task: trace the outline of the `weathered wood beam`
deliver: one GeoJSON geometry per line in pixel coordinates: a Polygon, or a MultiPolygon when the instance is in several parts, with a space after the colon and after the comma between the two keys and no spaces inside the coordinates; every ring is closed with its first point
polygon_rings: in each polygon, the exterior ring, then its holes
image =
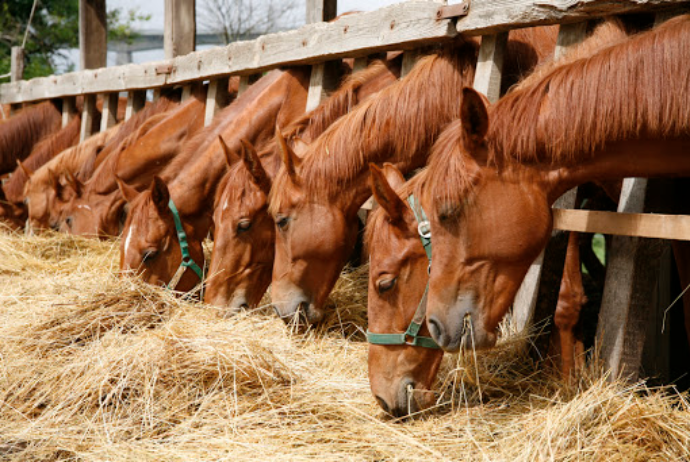
{"type": "MultiPolygon", "coordinates": [[[[658,274],[658,267],[663,247],[663,241],[655,240],[646,240],[635,237],[614,236],[607,258],[607,268],[605,284],[597,330],[597,344],[601,359],[609,372],[611,380],[622,379],[635,382],[639,376],[639,371],[646,332],[646,323],[649,318],[658,274]]],[[[648,208],[648,180],[640,178],[629,178],[624,181],[618,208],[618,212],[641,212],[648,208]]]]}
{"type": "Polygon", "coordinates": [[[79,36],[80,58],[80,66],[81,70],[102,68],[106,66],[107,48],[106,0],[79,0],[79,36]]]}
{"type": "Polygon", "coordinates": [[[119,100],[119,96],[118,93],[109,93],[103,95],[103,107],[102,111],[100,131],[102,132],[113,126],[117,123],[117,116],[119,100]]]}
{"type": "Polygon", "coordinates": [[[306,0],[306,22],[307,24],[330,21],[336,17],[337,13],[337,0],[306,0]]]}
{"type": "Polygon", "coordinates": [[[678,215],[630,213],[618,213],[601,211],[579,210],[559,210],[553,209],[554,229],[591,233],[596,233],[623,236],[664,239],[690,241],[690,216],[678,215]]]}
{"type": "Polygon", "coordinates": [[[62,118],[62,128],[66,127],[73,116],[77,113],[76,104],[76,97],[63,97],[62,118]]]}
{"type": "Polygon", "coordinates": [[[195,14],[195,0],[165,0],[164,25],[164,51],[166,59],[169,59],[188,54],[195,50],[196,23],[195,14]]]}
{"type": "Polygon", "coordinates": [[[208,80],[235,73],[248,74],[259,73],[282,65],[309,64],[351,56],[356,57],[389,50],[410,49],[421,45],[447,40],[457,35],[452,19],[437,20],[438,3],[417,1],[396,4],[371,12],[345,16],[333,22],[306,25],[297,30],[266,35],[252,41],[238,42],[222,47],[191,53],[168,61],[120,66],[47,77],[0,85],[0,102],[5,104],[89,93],[101,93],[159,87],[199,80],[208,80]]]}
{"type": "Polygon", "coordinates": [[[127,102],[125,114],[125,121],[129,120],[129,118],[144,107],[145,103],[146,96],[146,92],[139,90],[129,91],[127,98],[127,102]]]}
{"type": "Polygon", "coordinates": [[[24,48],[17,46],[13,46],[11,49],[11,66],[10,76],[11,82],[15,82],[20,81],[23,79],[25,64],[24,59],[24,48]]]}
{"type": "Polygon", "coordinates": [[[96,113],[96,95],[91,94],[89,95],[84,95],[80,132],[80,142],[91,136],[93,131],[94,120],[96,113]]]}
{"type": "Polygon", "coordinates": [[[206,126],[210,125],[215,115],[228,104],[229,97],[228,90],[229,78],[219,78],[210,82],[208,87],[206,100],[204,125],[206,126]]]}

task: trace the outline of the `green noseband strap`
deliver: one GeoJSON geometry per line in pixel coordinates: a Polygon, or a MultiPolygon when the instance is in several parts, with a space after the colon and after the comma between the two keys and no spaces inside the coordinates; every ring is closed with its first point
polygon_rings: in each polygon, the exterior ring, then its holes
{"type": "MultiPolygon", "coordinates": [[[[372,344],[383,345],[406,345],[422,347],[432,349],[439,349],[437,343],[431,338],[418,335],[422,324],[426,315],[427,297],[429,284],[427,283],[424,293],[411,322],[405,333],[400,334],[380,333],[373,333],[367,330],[367,341],[372,344]]],[[[429,261],[429,270],[431,266],[431,235],[429,222],[426,215],[421,207],[417,202],[414,196],[410,194],[408,201],[418,223],[418,232],[429,261]]]]}
{"type": "Polygon", "coordinates": [[[204,276],[202,268],[194,261],[190,254],[188,241],[186,232],[185,232],[177,209],[171,197],[169,201],[169,208],[173,215],[177,235],[181,251],[182,259],[179,267],[168,288],[173,290],[179,281],[186,268],[190,268],[199,278],[202,282],[204,276]]]}

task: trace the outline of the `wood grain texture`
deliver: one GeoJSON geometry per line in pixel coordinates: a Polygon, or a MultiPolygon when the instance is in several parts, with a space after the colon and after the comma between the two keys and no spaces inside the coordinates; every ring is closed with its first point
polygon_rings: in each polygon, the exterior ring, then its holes
{"type": "Polygon", "coordinates": [[[102,68],[106,66],[107,50],[106,0],[79,0],[79,37],[80,59],[80,66],[81,70],[102,68]]]}
{"type": "Polygon", "coordinates": [[[62,117],[62,128],[66,127],[71,119],[76,113],[76,97],[67,97],[63,98],[62,117]]]}
{"type": "Polygon", "coordinates": [[[129,120],[129,118],[144,107],[145,102],[146,92],[144,91],[136,90],[129,92],[127,98],[127,102],[125,114],[125,121],[129,120]]]}
{"type": "Polygon", "coordinates": [[[118,97],[118,93],[109,93],[103,95],[103,107],[101,121],[100,131],[102,132],[113,126],[117,123],[117,115],[119,99],[118,97]]]}
{"type": "Polygon", "coordinates": [[[210,124],[217,113],[228,104],[228,88],[229,78],[220,78],[212,81],[209,84],[206,101],[205,112],[204,126],[208,126],[210,124]]]}
{"type": "Polygon", "coordinates": [[[473,87],[487,97],[492,104],[500,98],[501,81],[504,57],[508,36],[508,32],[503,32],[498,34],[484,35],[482,38],[475,75],[473,87]]]}
{"type": "Polygon", "coordinates": [[[92,131],[96,109],[96,95],[85,95],[84,97],[82,111],[80,133],[80,143],[86,139],[92,135],[92,131]]]}
{"type": "Polygon", "coordinates": [[[165,0],[164,29],[164,49],[165,57],[169,59],[190,53],[195,50],[196,21],[195,18],[195,0],[165,0]]]}
{"type": "Polygon", "coordinates": [[[0,85],[0,103],[14,103],[89,93],[100,93],[138,89],[153,88],[199,80],[211,79],[232,74],[253,74],[283,65],[300,64],[310,64],[346,57],[357,57],[376,52],[400,49],[410,49],[424,44],[444,41],[457,35],[452,19],[436,20],[438,3],[413,1],[393,5],[375,11],[345,16],[333,22],[310,24],[296,30],[265,35],[253,41],[236,42],[227,46],[192,53],[166,61],[120,66],[47,77],[0,85]],[[168,66],[172,69],[169,73],[160,73],[155,70],[168,66]]]}
{"type": "Polygon", "coordinates": [[[24,62],[24,48],[17,46],[13,46],[11,49],[11,53],[10,78],[11,82],[15,82],[19,81],[23,79],[25,63],[24,62]]]}
{"type": "Polygon", "coordinates": [[[690,216],[677,215],[610,212],[582,210],[559,210],[553,209],[554,228],[563,230],[624,236],[663,239],[690,241],[690,216]]]}

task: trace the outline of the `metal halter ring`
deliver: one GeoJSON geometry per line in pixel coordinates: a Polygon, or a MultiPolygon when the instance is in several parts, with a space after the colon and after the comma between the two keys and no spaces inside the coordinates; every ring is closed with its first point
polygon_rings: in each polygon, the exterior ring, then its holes
{"type": "Polygon", "coordinates": [[[431,235],[430,224],[428,220],[427,220],[419,222],[418,225],[418,232],[421,237],[426,239],[430,239],[431,235]]]}

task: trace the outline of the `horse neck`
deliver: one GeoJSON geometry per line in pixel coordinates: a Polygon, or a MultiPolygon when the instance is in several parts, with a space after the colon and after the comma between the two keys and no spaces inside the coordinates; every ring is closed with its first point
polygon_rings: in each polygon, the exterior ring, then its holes
{"type": "Polygon", "coordinates": [[[216,137],[222,136],[231,151],[239,152],[241,148],[240,140],[245,139],[255,145],[262,145],[272,137],[276,125],[285,126],[297,119],[303,113],[306,102],[309,71],[305,68],[296,68],[273,76],[268,83],[256,89],[253,95],[243,94],[234,104],[239,104],[242,109],[219,114],[224,119],[211,126],[201,134],[205,137],[202,154],[186,149],[185,164],[179,164],[180,170],[169,183],[171,196],[183,218],[189,221],[201,220],[205,224],[210,221],[201,217],[209,216],[212,209],[216,187],[227,170],[227,162],[216,137]],[[248,95],[252,98],[242,98],[248,95]]]}

